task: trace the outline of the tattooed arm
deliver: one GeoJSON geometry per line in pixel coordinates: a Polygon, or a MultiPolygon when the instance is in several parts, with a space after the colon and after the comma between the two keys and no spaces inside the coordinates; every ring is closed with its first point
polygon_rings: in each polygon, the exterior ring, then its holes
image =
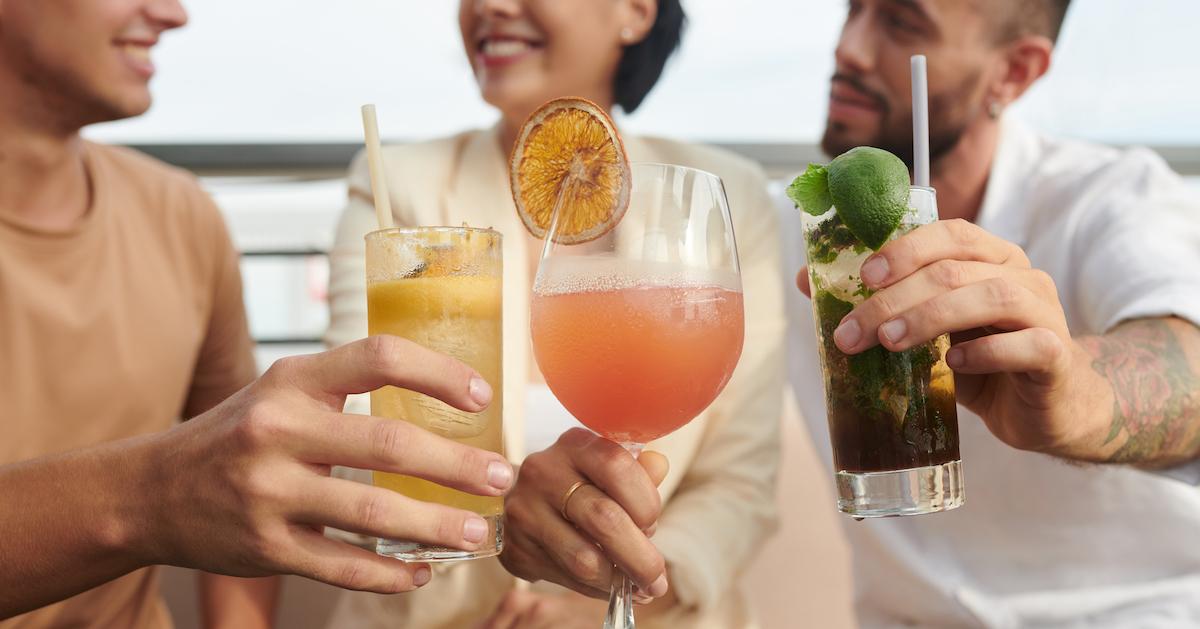
{"type": "Polygon", "coordinates": [[[1102,443],[1096,443],[1095,459],[1117,463],[1129,463],[1152,467],[1164,467],[1200,457],[1200,328],[1184,320],[1170,317],[1134,320],[1121,324],[1105,335],[1082,337],[1076,340],[1091,360],[1091,368],[1106,381],[1105,401],[1112,410],[1104,417],[1107,430],[1102,443]]]}

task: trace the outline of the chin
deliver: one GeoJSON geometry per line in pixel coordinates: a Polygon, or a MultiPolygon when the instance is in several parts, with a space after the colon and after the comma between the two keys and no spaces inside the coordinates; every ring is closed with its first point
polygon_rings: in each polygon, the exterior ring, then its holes
{"type": "Polygon", "coordinates": [[[828,121],[820,143],[822,151],[831,158],[839,155],[855,147],[874,144],[876,140],[871,134],[852,130],[843,123],[828,121]]]}

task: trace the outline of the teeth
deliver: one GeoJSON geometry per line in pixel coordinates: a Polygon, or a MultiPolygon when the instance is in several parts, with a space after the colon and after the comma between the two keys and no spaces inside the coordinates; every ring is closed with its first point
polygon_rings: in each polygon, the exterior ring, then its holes
{"type": "Polygon", "coordinates": [[[145,61],[150,61],[150,51],[149,47],[135,44],[125,44],[122,48],[126,54],[138,60],[145,61]]]}
{"type": "Polygon", "coordinates": [[[481,49],[485,55],[493,57],[510,57],[518,55],[530,50],[531,46],[527,42],[516,40],[485,40],[481,49]]]}

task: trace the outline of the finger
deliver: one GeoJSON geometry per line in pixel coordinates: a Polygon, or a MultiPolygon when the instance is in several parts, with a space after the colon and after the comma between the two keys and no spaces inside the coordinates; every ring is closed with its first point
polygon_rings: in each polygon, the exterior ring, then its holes
{"type": "Polygon", "coordinates": [[[326,352],[279,361],[289,381],[314,397],[328,401],[349,394],[370,392],[387,385],[395,386],[425,394],[465,411],[478,412],[487,407],[492,398],[492,388],[474,369],[459,361],[402,338],[378,334],[326,352]]]}
{"type": "Polygon", "coordinates": [[[805,295],[811,298],[811,288],[808,271],[808,267],[804,265],[796,275],[796,284],[798,289],[805,295]]]}
{"type": "Polygon", "coordinates": [[[270,438],[285,439],[290,452],[305,462],[344,466],[404,474],[421,478],[477,495],[500,496],[512,486],[514,474],[511,465],[499,454],[460,444],[432,433],[405,421],[336,413],[324,413],[301,421],[290,422],[270,438]]]}
{"type": "MultiPolygon", "coordinates": [[[[639,529],[647,528],[657,520],[661,510],[661,498],[654,483],[646,471],[631,454],[618,444],[581,428],[574,428],[563,434],[558,441],[565,449],[572,464],[580,474],[614,501],[639,529]]],[[[563,487],[554,486],[547,498],[552,501],[563,495],[570,483],[563,487]]]]}
{"type": "Polygon", "coordinates": [[[992,335],[956,345],[949,350],[946,356],[947,363],[956,373],[971,374],[1012,373],[1040,374],[1058,373],[1057,368],[1067,355],[1067,347],[1057,334],[1046,328],[1028,328],[1019,331],[992,335]]]}
{"type": "Polygon", "coordinates": [[[502,563],[514,575],[529,581],[547,580],[595,598],[605,598],[611,582],[612,563],[594,542],[562,518],[556,509],[539,500],[532,500],[506,506],[505,546],[501,556],[502,563]]]}
{"type": "Polygon", "coordinates": [[[646,593],[652,596],[660,596],[665,593],[665,561],[656,548],[620,505],[595,486],[585,485],[579,489],[568,504],[567,513],[569,520],[589,537],[600,545],[608,559],[626,574],[646,593]]]}
{"type": "Polygon", "coordinates": [[[647,450],[640,455],[638,462],[646,472],[653,484],[657,487],[664,481],[669,472],[669,461],[666,456],[658,452],[647,450]]]}
{"type": "Polygon", "coordinates": [[[1042,327],[1055,320],[1055,315],[1047,305],[1026,288],[1001,278],[996,278],[964,287],[938,296],[910,309],[879,326],[876,338],[890,351],[902,351],[950,332],[956,332],[989,326],[1000,330],[1009,331],[1033,327],[1042,327]]]}
{"type": "Polygon", "coordinates": [[[1030,263],[1021,248],[992,234],[968,221],[956,219],[936,222],[919,227],[911,232],[885,245],[862,265],[860,274],[864,284],[870,288],[883,288],[938,260],[946,259],[981,262],[1029,268],[1030,263]]]}
{"type": "Polygon", "coordinates": [[[856,353],[876,345],[878,335],[873,332],[883,323],[937,296],[971,284],[1002,276],[1011,277],[1020,282],[1026,275],[1032,275],[1032,271],[987,263],[950,260],[940,260],[922,268],[889,287],[876,293],[857,306],[838,326],[834,333],[834,341],[843,352],[856,353]]]}
{"type": "Polygon", "coordinates": [[[291,515],[299,521],[316,525],[331,526],[344,530],[387,539],[408,540],[471,551],[480,548],[488,538],[489,528],[484,519],[475,513],[442,505],[418,501],[391,490],[346,480],[317,477],[303,483],[303,493],[292,497],[291,504],[297,505],[291,515]]]}
{"type": "Polygon", "coordinates": [[[296,526],[291,529],[295,545],[286,552],[288,571],[292,573],[342,588],[384,594],[392,594],[410,591],[427,583],[432,575],[427,563],[407,563],[380,555],[348,544],[327,538],[309,527],[296,526]]]}

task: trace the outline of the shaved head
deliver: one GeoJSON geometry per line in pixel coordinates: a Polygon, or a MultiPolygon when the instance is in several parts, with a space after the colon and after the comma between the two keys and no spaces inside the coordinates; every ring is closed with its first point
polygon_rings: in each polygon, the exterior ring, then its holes
{"type": "Polygon", "coordinates": [[[1047,37],[1051,42],[1055,42],[1060,32],[1071,0],[974,0],[977,7],[994,27],[997,43],[1006,43],[1024,36],[1031,35],[1047,37]]]}

